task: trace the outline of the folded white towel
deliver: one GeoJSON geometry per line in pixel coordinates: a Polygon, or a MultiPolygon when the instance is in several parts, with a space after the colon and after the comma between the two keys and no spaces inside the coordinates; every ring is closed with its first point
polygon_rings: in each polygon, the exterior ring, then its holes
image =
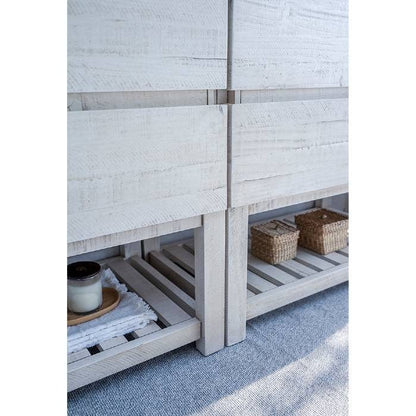
{"type": "Polygon", "coordinates": [[[96,319],[78,325],[67,327],[68,354],[97,344],[108,339],[119,336],[144,327],[152,320],[156,321],[157,317],[153,310],[139,297],[134,293],[127,291],[127,287],[123,284],[119,282],[110,269],[106,269],[103,273],[102,283],[104,287],[114,287],[120,294],[120,303],[114,310],[96,319]]]}

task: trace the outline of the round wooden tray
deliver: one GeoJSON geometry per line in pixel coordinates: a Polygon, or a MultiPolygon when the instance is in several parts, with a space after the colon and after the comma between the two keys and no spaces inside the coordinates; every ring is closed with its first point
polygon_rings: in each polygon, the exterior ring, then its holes
{"type": "Polygon", "coordinates": [[[67,326],[71,326],[80,324],[97,318],[109,312],[115,308],[119,304],[120,300],[120,295],[118,291],[112,288],[104,287],[102,291],[103,302],[100,308],[94,312],[87,314],[78,314],[67,310],[67,326]]]}

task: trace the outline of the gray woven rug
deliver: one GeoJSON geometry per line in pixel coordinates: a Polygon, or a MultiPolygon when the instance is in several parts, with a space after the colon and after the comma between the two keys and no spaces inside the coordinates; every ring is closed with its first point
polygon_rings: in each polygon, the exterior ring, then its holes
{"type": "Polygon", "coordinates": [[[248,324],[246,341],[205,358],[190,345],[144,363],[68,394],[68,414],[81,416],[112,415],[153,415],[157,416],[196,415],[248,415],[252,416],[271,415],[303,415],[336,416],[348,415],[348,284],[346,283],[304,300],[252,320],[248,324]]]}

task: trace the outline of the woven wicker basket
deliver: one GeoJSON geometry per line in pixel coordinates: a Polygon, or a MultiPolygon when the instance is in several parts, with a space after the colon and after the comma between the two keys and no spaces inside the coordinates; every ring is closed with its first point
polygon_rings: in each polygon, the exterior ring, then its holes
{"type": "Polygon", "coordinates": [[[326,254],[343,248],[347,246],[348,228],[348,217],[326,209],[319,209],[307,213],[295,216],[295,222],[300,232],[299,245],[309,249],[320,254],[326,254]]]}
{"type": "Polygon", "coordinates": [[[276,264],[296,257],[297,243],[299,236],[299,231],[292,227],[280,221],[274,220],[273,221],[263,224],[251,227],[252,242],[251,243],[251,253],[255,256],[271,264],[276,264]]]}

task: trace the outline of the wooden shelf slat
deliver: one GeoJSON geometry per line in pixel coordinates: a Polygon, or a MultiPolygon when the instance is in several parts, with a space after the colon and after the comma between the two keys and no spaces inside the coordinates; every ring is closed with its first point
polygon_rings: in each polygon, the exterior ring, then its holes
{"type": "Polygon", "coordinates": [[[294,302],[348,280],[348,264],[342,264],[332,268],[306,277],[257,295],[247,299],[247,320],[294,302]]]}
{"type": "Polygon", "coordinates": [[[120,371],[190,343],[199,339],[201,335],[201,323],[197,318],[192,318],[187,320],[123,344],[114,347],[78,361],[68,364],[68,392],[120,371]]]}
{"type": "Polygon", "coordinates": [[[167,257],[182,267],[187,271],[193,275],[195,275],[195,257],[181,246],[171,246],[164,249],[163,252],[167,257]]]}
{"type": "Polygon", "coordinates": [[[129,287],[132,289],[147,302],[156,313],[161,321],[166,325],[173,325],[191,318],[192,317],[188,314],[158,288],[151,283],[140,273],[129,264],[122,260],[115,260],[109,264],[110,269],[114,272],[118,279],[125,283],[129,287]]]}
{"type": "Polygon", "coordinates": [[[249,270],[247,272],[247,285],[248,289],[257,294],[276,288],[276,285],[262,278],[249,270]]]}
{"type": "Polygon", "coordinates": [[[186,293],[193,298],[195,298],[195,280],[193,276],[188,273],[178,266],[163,254],[160,252],[154,251],[149,254],[149,260],[150,264],[171,280],[174,283],[186,293]]]}
{"type": "Polygon", "coordinates": [[[191,316],[195,316],[195,301],[188,295],[146,261],[137,256],[134,256],[129,259],[129,263],[139,272],[144,275],[147,279],[171,299],[191,316]]]}
{"type": "Polygon", "coordinates": [[[249,253],[248,256],[248,269],[253,272],[274,284],[279,285],[290,283],[296,281],[297,279],[288,273],[273,266],[255,257],[249,253]]]}

